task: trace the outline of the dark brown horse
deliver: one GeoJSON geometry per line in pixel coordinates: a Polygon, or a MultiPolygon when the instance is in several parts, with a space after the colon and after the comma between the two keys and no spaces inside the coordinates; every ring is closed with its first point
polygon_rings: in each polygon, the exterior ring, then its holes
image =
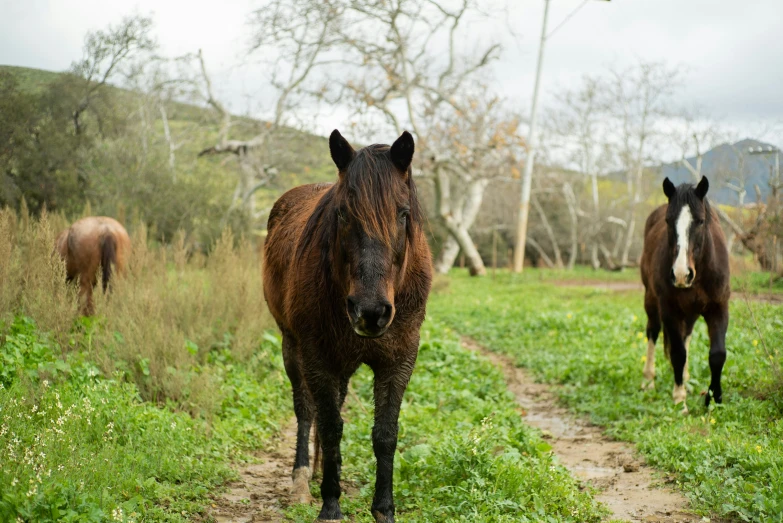
{"type": "Polygon", "coordinates": [[[343,431],[341,411],[350,378],[363,362],[373,370],[375,410],[372,438],[377,467],[372,513],[377,522],[394,522],[392,478],[401,402],[417,358],[420,329],[431,284],[431,255],[422,228],[422,219],[411,169],[415,141],[406,131],[391,145],[374,145],[355,151],[336,129],[329,138],[330,151],[339,173],[336,184],[305,185],[286,192],[274,205],[269,217],[264,264],[264,293],[270,309],[282,333],[285,368],[292,384],[294,408],[298,425],[295,464],[293,470],[293,495],[298,502],[308,502],[311,471],[308,444],[311,426],[314,421],[323,456],[320,522],[341,520],[340,499],[341,442],[343,431]]]}
{"type": "Polygon", "coordinates": [[[728,303],[730,294],[729,256],[724,235],[720,227],[717,214],[711,208],[706,196],[709,186],[707,178],[703,177],[698,185],[684,184],[675,187],[667,177],[662,186],[669,203],[654,210],[646,221],[643,255],[641,261],[641,275],[645,290],[644,304],[648,319],[647,330],[648,348],[642,388],[654,388],[655,366],[655,345],[662,325],[664,333],[664,350],[673,367],[675,383],[673,393],[674,404],[683,403],[683,413],[687,413],[685,382],[689,380],[687,352],[694,324],[700,315],[707,323],[710,340],[709,362],[711,373],[711,381],[706,397],[707,407],[712,397],[717,403],[722,403],[721,375],[726,357],[725,338],[729,321],[728,303]]]}
{"type": "Polygon", "coordinates": [[[87,217],[77,221],[59,234],[56,240],[56,250],[65,262],[68,282],[78,278],[82,314],[92,314],[94,310],[92,296],[93,288],[97,283],[98,268],[102,268],[102,286],[105,293],[114,272],[120,273],[124,272],[132,244],[125,229],[118,221],[108,217],[87,217]]]}

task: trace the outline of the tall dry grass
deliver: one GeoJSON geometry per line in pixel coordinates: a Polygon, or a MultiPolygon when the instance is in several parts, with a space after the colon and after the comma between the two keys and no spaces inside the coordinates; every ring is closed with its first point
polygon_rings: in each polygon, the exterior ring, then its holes
{"type": "Polygon", "coordinates": [[[0,212],[0,323],[7,325],[15,315],[25,315],[35,320],[40,329],[49,332],[65,351],[84,351],[107,375],[120,371],[125,378],[134,381],[145,400],[169,402],[196,415],[209,416],[220,402],[218,368],[208,364],[211,351],[229,351],[233,360],[240,363],[253,353],[266,329],[273,325],[264,304],[260,263],[256,250],[250,241],[236,238],[227,230],[216,243],[208,256],[189,256],[182,233],[168,247],[152,246],[144,226],[133,227],[133,248],[126,276],[113,279],[112,291],[106,295],[95,289],[96,317],[89,319],[77,318],[78,300],[75,285],[66,284],[63,264],[53,252],[55,235],[68,225],[63,217],[44,214],[37,220],[23,211],[19,216],[8,209],[0,212]]]}

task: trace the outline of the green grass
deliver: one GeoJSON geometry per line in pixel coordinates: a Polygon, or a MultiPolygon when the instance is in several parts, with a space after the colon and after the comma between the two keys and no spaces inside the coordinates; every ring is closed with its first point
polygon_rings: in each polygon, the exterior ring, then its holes
{"type": "MultiPolygon", "coordinates": [[[[456,334],[435,321],[427,321],[423,329],[419,359],[402,407],[399,441],[395,464],[395,502],[400,522],[484,522],[565,521],[584,522],[599,521],[605,512],[554,459],[548,444],[540,439],[537,432],[524,424],[512,394],[507,389],[500,372],[484,359],[460,346],[456,334]]],[[[371,522],[370,508],[375,470],[371,439],[372,373],[363,367],[352,381],[362,405],[349,397],[345,414],[346,423],[342,446],[344,481],[359,486],[358,494],[342,499],[343,512],[352,522],[371,522]]],[[[288,514],[292,521],[312,521],[320,507],[295,506],[288,514]]],[[[313,493],[317,496],[319,490],[313,482],[313,493]]]]}
{"type": "Polygon", "coordinates": [[[243,458],[245,450],[262,447],[289,416],[288,396],[277,337],[269,335],[251,360],[238,367],[227,350],[217,350],[208,363],[221,378],[214,393],[224,397],[220,408],[211,423],[166,406],[142,401],[136,386],[121,373],[105,378],[81,351],[72,351],[65,357],[49,336],[38,331],[33,321],[19,316],[6,330],[0,349],[0,446],[3,450],[3,465],[0,469],[0,521],[46,522],[51,521],[101,522],[106,521],[186,521],[203,514],[212,493],[234,475],[229,462],[243,458]]]}
{"type": "Polygon", "coordinates": [[[672,371],[658,344],[656,391],[639,391],[646,344],[644,332],[646,323],[641,292],[613,293],[592,288],[560,287],[543,283],[537,271],[528,271],[520,276],[502,273],[495,279],[471,279],[461,273],[454,274],[446,288],[431,299],[430,313],[493,350],[508,354],[542,381],[562,385],[557,389],[565,404],[607,428],[609,434],[635,443],[650,463],[675,475],[679,484],[698,511],[744,521],[767,521],[783,519],[783,430],[779,349],[783,340],[782,307],[761,303],[750,303],[762,335],[758,333],[746,302],[738,300],[731,303],[731,321],[727,341],[729,352],[723,378],[724,404],[707,411],[699,394],[709,383],[708,340],[704,323],[698,322],[691,345],[688,416],[682,417],[671,401],[672,371]]]}
{"type": "MultiPolygon", "coordinates": [[[[205,516],[205,508],[222,485],[234,475],[229,464],[247,458],[245,451],[262,447],[291,415],[289,384],[284,376],[279,337],[269,333],[249,361],[235,362],[228,344],[213,349],[207,361],[222,402],[211,422],[189,416],[172,405],[144,402],[129,375],[119,372],[105,378],[83,350],[74,347],[66,354],[28,318],[18,317],[1,331],[5,334],[0,345],[0,446],[8,456],[0,472],[0,521],[184,521],[205,516]]],[[[549,445],[523,423],[512,394],[507,391],[501,373],[481,357],[460,347],[455,332],[429,321],[423,331],[420,359],[404,403],[395,473],[397,507],[403,521],[470,521],[474,522],[549,521],[597,522],[605,512],[553,458],[549,445]]],[[[343,444],[345,479],[359,490],[343,501],[345,512],[357,522],[369,522],[375,470],[371,444],[372,376],[365,368],[352,380],[361,404],[349,398],[343,444]]],[[[287,514],[293,522],[316,517],[318,506],[295,506],[287,514]]],[[[75,323],[74,329],[99,328],[100,323],[84,319],[75,323]]]]}

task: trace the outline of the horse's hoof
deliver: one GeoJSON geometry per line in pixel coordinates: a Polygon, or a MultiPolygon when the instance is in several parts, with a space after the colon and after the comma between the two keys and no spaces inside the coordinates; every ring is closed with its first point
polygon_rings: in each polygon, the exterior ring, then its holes
{"type": "Polygon", "coordinates": [[[689,415],[689,411],[687,407],[687,404],[684,404],[683,408],[680,412],[680,415],[685,416],[689,415]]]}
{"type": "Polygon", "coordinates": [[[675,385],[672,393],[672,397],[675,405],[685,402],[687,394],[685,387],[682,385],[679,386],[675,385]]]}
{"type": "Polygon", "coordinates": [[[313,499],[310,493],[309,484],[311,477],[311,469],[308,467],[300,467],[302,468],[295,469],[292,475],[291,499],[293,503],[304,504],[308,504],[312,503],[313,499]]]}
{"type": "Polygon", "coordinates": [[[372,513],[375,519],[376,523],[394,523],[394,517],[392,516],[386,516],[377,511],[373,511],[372,513]]]}
{"type": "Polygon", "coordinates": [[[340,519],[317,519],[316,518],[315,523],[340,523],[344,520],[340,519]]]}
{"type": "Polygon", "coordinates": [[[655,388],[655,383],[654,379],[647,380],[646,378],[642,380],[641,387],[642,390],[654,390],[655,388]]]}

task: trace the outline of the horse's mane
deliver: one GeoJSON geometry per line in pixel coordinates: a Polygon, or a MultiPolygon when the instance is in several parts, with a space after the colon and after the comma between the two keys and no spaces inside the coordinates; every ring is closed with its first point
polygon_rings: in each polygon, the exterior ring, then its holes
{"type": "Polygon", "coordinates": [[[409,244],[413,241],[414,235],[421,227],[422,213],[410,167],[405,182],[408,188],[409,201],[402,201],[403,194],[396,187],[400,175],[390,158],[388,145],[374,144],[358,150],[348,167],[340,176],[340,180],[323,195],[304,227],[297,251],[297,259],[302,260],[307,249],[313,241],[319,242],[322,252],[322,262],[328,263],[336,235],[339,217],[338,210],[350,213],[352,217],[360,222],[368,235],[390,245],[392,242],[389,218],[396,219],[398,206],[407,204],[410,210],[407,222],[407,237],[409,244]]]}

